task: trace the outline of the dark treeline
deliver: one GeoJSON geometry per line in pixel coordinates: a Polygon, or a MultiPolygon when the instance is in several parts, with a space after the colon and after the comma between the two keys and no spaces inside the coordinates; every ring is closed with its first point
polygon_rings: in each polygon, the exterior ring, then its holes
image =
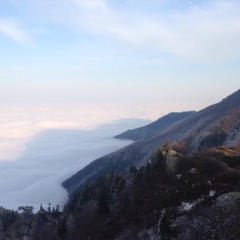
{"type": "Polygon", "coordinates": [[[97,181],[90,184],[81,192],[74,194],[61,213],[58,207],[46,211],[41,207],[37,214],[29,214],[9,212],[2,218],[7,221],[1,229],[3,239],[8,239],[9,234],[15,234],[15,240],[28,235],[31,239],[48,239],[83,240],[87,239],[98,240],[114,239],[118,240],[133,239],[240,239],[240,224],[238,220],[240,216],[240,199],[239,188],[240,174],[239,170],[240,164],[240,158],[235,149],[222,148],[207,150],[189,155],[177,153],[171,149],[170,143],[168,143],[158,149],[147,164],[138,169],[133,166],[126,172],[122,174],[112,173],[99,177],[97,181]],[[228,205],[221,199],[222,194],[230,194],[228,205]],[[233,154],[225,154],[229,151],[233,154]]]}

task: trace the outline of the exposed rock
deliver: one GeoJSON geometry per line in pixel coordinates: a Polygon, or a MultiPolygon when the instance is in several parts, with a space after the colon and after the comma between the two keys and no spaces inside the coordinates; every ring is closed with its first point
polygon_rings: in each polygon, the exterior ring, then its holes
{"type": "Polygon", "coordinates": [[[227,209],[234,208],[240,208],[240,192],[231,192],[224,194],[220,196],[216,199],[216,206],[223,207],[227,209]]]}
{"type": "Polygon", "coordinates": [[[166,167],[167,171],[169,171],[173,173],[176,171],[177,162],[179,157],[179,155],[176,151],[172,150],[168,150],[170,151],[165,151],[164,150],[163,155],[166,159],[165,161],[166,163],[166,167]]]}

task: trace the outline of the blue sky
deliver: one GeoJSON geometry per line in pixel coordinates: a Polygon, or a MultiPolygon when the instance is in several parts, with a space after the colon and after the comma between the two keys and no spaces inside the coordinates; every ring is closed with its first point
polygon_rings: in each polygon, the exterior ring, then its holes
{"type": "Polygon", "coordinates": [[[108,0],[43,0],[39,1],[27,0],[0,0],[0,103],[60,103],[115,103],[154,104],[158,103],[179,104],[192,104],[205,106],[217,102],[238,89],[240,84],[240,1],[232,1],[210,0],[206,1],[152,0],[124,0],[120,1],[108,0]]]}

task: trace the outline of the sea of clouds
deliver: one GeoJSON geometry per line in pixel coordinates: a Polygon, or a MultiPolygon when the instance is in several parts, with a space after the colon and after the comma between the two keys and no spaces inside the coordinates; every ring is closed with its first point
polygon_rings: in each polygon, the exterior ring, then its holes
{"type": "Polygon", "coordinates": [[[65,189],[61,185],[62,182],[95,159],[125,146],[132,141],[113,139],[114,136],[128,129],[143,126],[151,121],[137,118],[142,112],[125,111],[112,106],[95,106],[89,105],[75,106],[71,105],[53,106],[39,106],[25,105],[23,106],[0,106],[0,205],[6,208],[15,210],[20,206],[32,205],[37,212],[41,204],[47,209],[49,202],[53,208],[58,204],[62,208],[68,199],[68,195],[65,189]],[[127,119],[123,119],[124,116],[131,117],[127,119]]]}
{"type": "Polygon", "coordinates": [[[52,207],[59,205],[61,209],[68,200],[68,195],[65,189],[61,186],[62,182],[71,176],[92,161],[100,157],[123,147],[133,142],[133,141],[113,139],[114,136],[124,131],[145,125],[169,112],[178,109],[183,111],[184,107],[168,105],[162,106],[157,105],[150,107],[125,105],[121,106],[108,104],[108,105],[89,104],[77,105],[11,105],[0,105],[0,206],[10,209],[17,210],[18,206],[24,206],[29,205],[34,206],[36,213],[39,209],[41,203],[46,209],[50,202],[52,207]]]}

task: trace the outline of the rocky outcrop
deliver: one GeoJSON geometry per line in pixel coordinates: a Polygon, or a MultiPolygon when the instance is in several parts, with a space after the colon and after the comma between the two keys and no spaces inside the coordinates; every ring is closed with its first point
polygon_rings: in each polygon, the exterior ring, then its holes
{"type": "Polygon", "coordinates": [[[229,209],[233,209],[237,208],[240,209],[240,192],[230,192],[225,194],[224,194],[220,196],[216,199],[216,206],[221,207],[222,207],[228,210],[229,209]]]}
{"type": "Polygon", "coordinates": [[[176,170],[177,164],[178,158],[179,160],[179,155],[176,151],[172,150],[168,150],[170,151],[164,151],[163,154],[164,158],[165,156],[166,170],[169,172],[174,173],[176,170]]]}

